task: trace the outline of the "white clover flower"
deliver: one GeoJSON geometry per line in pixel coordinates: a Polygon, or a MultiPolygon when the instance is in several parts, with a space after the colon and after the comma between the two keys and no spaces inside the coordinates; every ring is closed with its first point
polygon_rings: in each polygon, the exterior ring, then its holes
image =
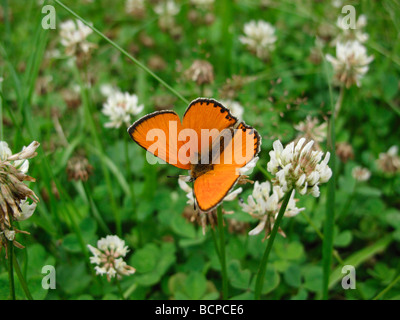
{"type": "MultiPolygon", "coordinates": [[[[266,181],[261,184],[256,180],[252,194],[248,196],[247,203],[241,202],[239,203],[243,211],[249,213],[254,218],[255,218],[261,221],[254,229],[249,232],[249,235],[257,235],[264,229],[267,237],[271,232],[276,218],[279,212],[281,205],[281,200],[283,199],[284,193],[280,186],[271,186],[270,182],[266,181]]],[[[293,217],[306,208],[296,208],[296,201],[294,198],[294,191],[289,200],[284,216],[287,217],[293,217]]],[[[281,235],[285,234],[280,230],[281,235]]]]}
{"type": "Polygon", "coordinates": [[[127,0],[125,6],[126,11],[128,14],[132,14],[135,16],[141,16],[144,14],[145,10],[145,4],[144,0],[127,0]]]}
{"type": "Polygon", "coordinates": [[[347,88],[354,84],[360,87],[360,80],[367,72],[369,68],[369,64],[374,60],[373,56],[367,56],[366,48],[357,41],[349,41],[345,43],[337,43],[336,48],[336,58],[327,53],[326,59],[331,63],[334,69],[334,74],[335,82],[345,84],[347,88]]]}
{"type": "Polygon", "coordinates": [[[251,21],[244,25],[244,30],[245,36],[240,36],[239,40],[246,45],[248,49],[261,59],[267,59],[271,51],[275,50],[275,43],[277,39],[275,35],[275,29],[270,23],[260,20],[258,21],[251,21]]]}
{"type": "Polygon", "coordinates": [[[318,143],[323,142],[326,138],[327,134],[326,130],[327,126],[327,122],[322,122],[324,123],[320,124],[318,119],[316,118],[312,118],[311,116],[307,116],[306,120],[301,122],[294,126],[295,129],[300,132],[301,136],[302,137],[306,138],[308,140],[313,140],[318,143]]]}
{"type": "Polygon", "coordinates": [[[256,166],[257,163],[259,159],[258,155],[257,157],[255,157],[250,161],[243,167],[239,169],[238,170],[239,175],[247,175],[251,174],[253,170],[256,166]]]}
{"type": "Polygon", "coordinates": [[[231,100],[222,100],[221,103],[231,111],[232,115],[241,120],[243,119],[244,108],[243,107],[239,102],[231,100]]]}
{"type": "Polygon", "coordinates": [[[13,154],[5,141],[0,141],[0,161],[7,161],[11,163],[14,167],[20,171],[25,174],[28,172],[29,167],[29,163],[28,159],[34,158],[37,154],[36,149],[41,145],[36,141],[32,142],[28,147],[24,146],[21,152],[13,154]]]}
{"type": "Polygon", "coordinates": [[[156,7],[155,5],[154,10],[158,15],[163,16],[174,16],[178,14],[180,10],[179,6],[172,0],[161,1],[156,7]]]}
{"type": "Polygon", "coordinates": [[[93,32],[92,29],[87,26],[79,20],[74,21],[72,20],[68,20],[60,24],[60,30],[61,44],[66,47],[66,54],[70,56],[75,55],[79,51],[84,53],[88,53],[95,45],[87,41],[87,37],[93,32]]]}
{"type": "Polygon", "coordinates": [[[337,8],[341,8],[343,5],[343,1],[341,0],[332,0],[331,3],[333,7],[337,8]]]}
{"type": "Polygon", "coordinates": [[[116,93],[121,91],[116,87],[114,85],[108,84],[102,84],[100,87],[100,92],[104,97],[108,97],[116,93]]]}
{"type": "Polygon", "coordinates": [[[191,4],[199,8],[205,8],[210,7],[214,4],[214,0],[190,0],[191,4]]]}
{"type": "Polygon", "coordinates": [[[8,160],[23,160],[32,158],[36,156],[37,155],[36,150],[39,146],[40,145],[37,141],[33,141],[28,147],[23,147],[23,150],[20,152],[16,154],[9,157],[8,160]]]}
{"type": "Polygon", "coordinates": [[[5,237],[10,241],[14,241],[16,232],[13,230],[5,229],[4,232],[5,237]]]}
{"type": "Polygon", "coordinates": [[[267,165],[267,170],[275,176],[274,183],[282,187],[282,192],[287,192],[295,188],[301,194],[311,194],[315,197],[319,197],[319,184],[327,182],[332,175],[332,171],[328,165],[330,154],[328,151],[322,161],[323,152],[319,151],[313,151],[312,148],[314,141],[310,141],[303,147],[306,139],[302,138],[296,143],[296,147],[293,141],[284,148],[278,139],[273,144],[273,151],[270,151],[270,160],[267,165]]]}
{"type": "Polygon", "coordinates": [[[12,155],[12,151],[11,150],[8,146],[7,142],[3,141],[0,141],[0,161],[5,161],[12,155]]]}
{"type": "Polygon", "coordinates": [[[175,25],[175,21],[174,16],[178,14],[180,11],[180,7],[172,0],[167,0],[161,2],[157,5],[154,7],[154,11],[159,15],[159,18],[158,23],[161,29],[164,30],[172,29],[175,25]]]}
{"type": "Polygon", "coordinates": [[[388,151],[385,153],[380,153],[378,158],[377,163],[381,171],[391,174],[394,174],[398,172],[400,172],[400,158],[398,154],[398,146],[394,145],[395,146],[390,147],[388,151]]]}
{"type": "MultiPolygon", "coordinates": [[[[29,160],[38,154],[34,151],[41,145],[34,140],[28,147],[24,147],[20,153],[13,154],[5,141],[0,141],[0,231],[0,251],[7,241],[12,241],[15,246],[19,248],[25,248],[14,239],[16,233],[23,233],[28,234],[28,232],[22,231],[17,229],[12,225],[12,221],[18,221],[27,219],[33,214],[36,204],[39,200],[35,193],[23,182],[28,181],[34,182],[35,178],[26,175],[29,167],[29,160]],[[30,205],[26,202],[29,197],[34,203],[30,205]]],[[[7,247],[6,249],[6,259],[7,257],[7,247]]]]}
{"type": "Polygon", "coordinates": [[[361,43],[368,41],[369,35],[361,30],[367,25],[367,19],[365,15],[360,15],[357,20],[355,25],[355,29],[351,28],[346,25],[345,17],[338,16],[337,25],[340,29],[341,33],[331,42],[331,45],[335,45],[339,42],[353,41],[355,40],[361,43]]]}
{"type": "Polygon", "coordinates": [[[18,221],[21,221],[26,220],[32,216],[37,206],[37,203],[34,202],[31,204],[30,205],[26,198],[25,200],[21,200],[20,205],[21,213],[20,217],[17,218],[18,221]]]}
{"type": "Polygon", "coordinates": [[[136,269],[128,265],[127,265],[123,258],[124,258],[129,250],[127,246],[125,246],[125,241],[120,239],[118,236],[114,235],[114,236],[109,235],[105,238],[101,238],[97,243],[97,249],[89,244],[88,247],[93,255],[90,259],[90,263],[98,265],[95,268],[96,274],[101,275],[107,274],[107,281],[109,281],[116,276],[119,280],[123,275],[127,276],[135,273],[136,269]]]}
{"type": "Polygon", "coordinates": [[[363,182],[369,180],[371,176],[371,172],[366,168],[364,168],[360,166],[357,166],[352,169],[352,175],[354,179],[360,182],[363,182]]]}
{"type": "Polygon", "coordinates": [[[136,115],[143,111],[144,106],[138,104],[138,98],[135,94],[123,93],[118,91],[111,94],[108,98],[106,102],[103,106],[102,113],[108,116],[110,121],[105,124],[105,127],[112,128],[119,128],[123,124],[129,126],[131,122],[131,117],[136,115]]]}

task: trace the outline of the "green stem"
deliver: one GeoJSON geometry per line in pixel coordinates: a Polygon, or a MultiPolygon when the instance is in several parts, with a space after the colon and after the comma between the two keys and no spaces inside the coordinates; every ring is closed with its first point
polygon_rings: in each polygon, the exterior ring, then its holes
{"type": "MultiPolygon", "coordinates": [[[[128,139],[125,137],[124,140],[125,153],[125,157],[127,172],[127,179],[128,181],[132,181],[129,185],[130,192],[132,204],[132,209],[135,210],[136,206],[136,200],[134,187],[133,180],[133,176],[130,164],[132,160],[129,157],[129,150],[128,139]]],[[[125,131],[124,130],[124,135],[125,135],[125,131]]]]}
{"type": "Polygon", "coordinates": [[[340,91],[338,99],[335,105],[335,114],[334,119],[337,118],[341,109],[344,95],[345,89],[346,88],[342,85],[340,89],[340,91]]]}
{"type": "Polygon", "coordinates": [[[335,132],[335,118],[341,108],[341,105],[343,101],[344,89],[345,89],[343,85],[341,87],[339,97],[335,105],[333,102],[332,86],[329,78],[328,65],[324,55],[322,55],[324,60],[325,70],[329,90],[329,94],[331,110],[331,117],[329,121],[327,145],[329,151],[331,155],[330,162],[330,167],[332,171],[332,176],[328,183],[328,189],[326,207],[326,215],[323,233],[324,235],[322,247],[322,263],[323,267],[322,292],[324,300],[328,299],[329,282],[331,270],[333,248],[335,216],[335,199],[336,177],[336,162],[335,139],[336,141],[335,132]]]}
{"type": "Polygon", "coordinates": [[[213,228],[211,228],[211,232],[214,245],[217,255],[219,260],[221,261],[221,255],[219,249],[217,240],[215,232],[213,228]]]}
{"type": "Polygon", "coordinates": [[[137,283],[133,283],[125,292],[123,295],[125,299],[130,300],[128,299],[131,294],[137,289],[138,285],[137,283]]]}
{"type": "Polygon", "coordinates": [[[148,68],[143,64],[132,56],[126,51],[106,36],[96,28],[90,24],[77,14],[58,0],[53,0],[62,7],[77,19],[81,21],[90,28],[98,35],[110,44],[116,49],[124,55],[130,60],[149,74],[167,89],[181,100],[186,104],[190,103],[183,96],[170,86],[163,80],[155,74],[148,68]]]}
{"type": "Polygon", "coordinates": [[[126,300],[125,299],[122,288],[121,287],[119,279],[116,277],[115,279],[119,294],[122,300],[126,300]]]}
{"type": "Polygon", "coordinates": [[[274,223],[274,225],[269,237],[267,245],[259,267],[256,280],[255,295],[255,301],[260,299],[264,281],[265,274],[267,267],[268,259],[276,236],[282,219],[285,212],[291,196],[293,190],[291,190],[285,194],[282,204],[277,217],[274,223]]]}
{"type": "MultiPolygon", "coordinates": [[[[222,281],[223,285],[222,294],[224,300],[228,299],[228,282],[227,273],[226,262],[225,245],[224,228],[224,224],[222,210],[222,206],[220,205],[217,209],[218,228],[219,234],[220,246],[219,250],[220,254],[220,258],[222,275],[222,281]]],[[[217,253],[218,255],[218,250],[217,253]]]]}
{"type": "Polygon", "coordinates": [[[28,300],[34,300],[29,290],[28,286],[22,273],[17,259],[16,258],[14,254],[13,260],[14,264],[14,268],[18,277],[19,281],[26,296],[28,300]]]}
{"type": "Polygon", "coordinates": [[[8,264],[10,292],[10,297],[12,300],[16,300],[15,290],[14,275],[13,261],[14,259],[14,250],[13,241],[9,241],[8,239],[7,243],[8,247],[8,264]]]}

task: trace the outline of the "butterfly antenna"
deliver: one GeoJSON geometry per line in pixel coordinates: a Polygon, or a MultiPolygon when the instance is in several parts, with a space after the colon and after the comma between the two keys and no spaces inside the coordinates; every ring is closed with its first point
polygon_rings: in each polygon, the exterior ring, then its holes
{"type": "Polygon", "coordinates": [[[167,175],[167,178],[178,178],[181,176],[177,175],[173,176],[167,175]]]}

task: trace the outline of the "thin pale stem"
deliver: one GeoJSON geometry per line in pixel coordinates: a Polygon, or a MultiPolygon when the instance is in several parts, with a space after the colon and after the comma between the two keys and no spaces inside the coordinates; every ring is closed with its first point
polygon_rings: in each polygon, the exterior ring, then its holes
{"type": "Polygon", "coordinates": [[[274,225],[269,237],[267,245],[259,267],[256,280],[255,295],[255,301],[260,299],[264,281],[265,274],[267,267],[268,260],[275,238],[279,229],[280,224],[288,204],[293,190],[291,190],[285,194],[282,204],[277,217],[274,223],[274,225]]]}
{"type": "Polygon", "coordinates": [[[343,99],[345,90],[345,87],[342,85],[340,89],[339,96],[337,101],[335,105],[335,118],[337,118],[341,109],[343,103],[343,99]]]}

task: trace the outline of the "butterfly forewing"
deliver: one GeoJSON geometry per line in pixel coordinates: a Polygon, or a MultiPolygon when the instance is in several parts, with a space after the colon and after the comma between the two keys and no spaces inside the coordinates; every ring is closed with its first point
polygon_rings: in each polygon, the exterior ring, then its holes
{"type": "Polygon", "coordinates": [[[129,133],[133,140],[149,152],[170,164],[183,169],[190,169],[190,163],[182,163],[179,158],[179,152],[185,143],[185,141],[179,141],[178,136],[182,129],[182,125],[179,117],[174,111],[160,111],[148,115],[135,122],[128,130],[129,133]]]}

